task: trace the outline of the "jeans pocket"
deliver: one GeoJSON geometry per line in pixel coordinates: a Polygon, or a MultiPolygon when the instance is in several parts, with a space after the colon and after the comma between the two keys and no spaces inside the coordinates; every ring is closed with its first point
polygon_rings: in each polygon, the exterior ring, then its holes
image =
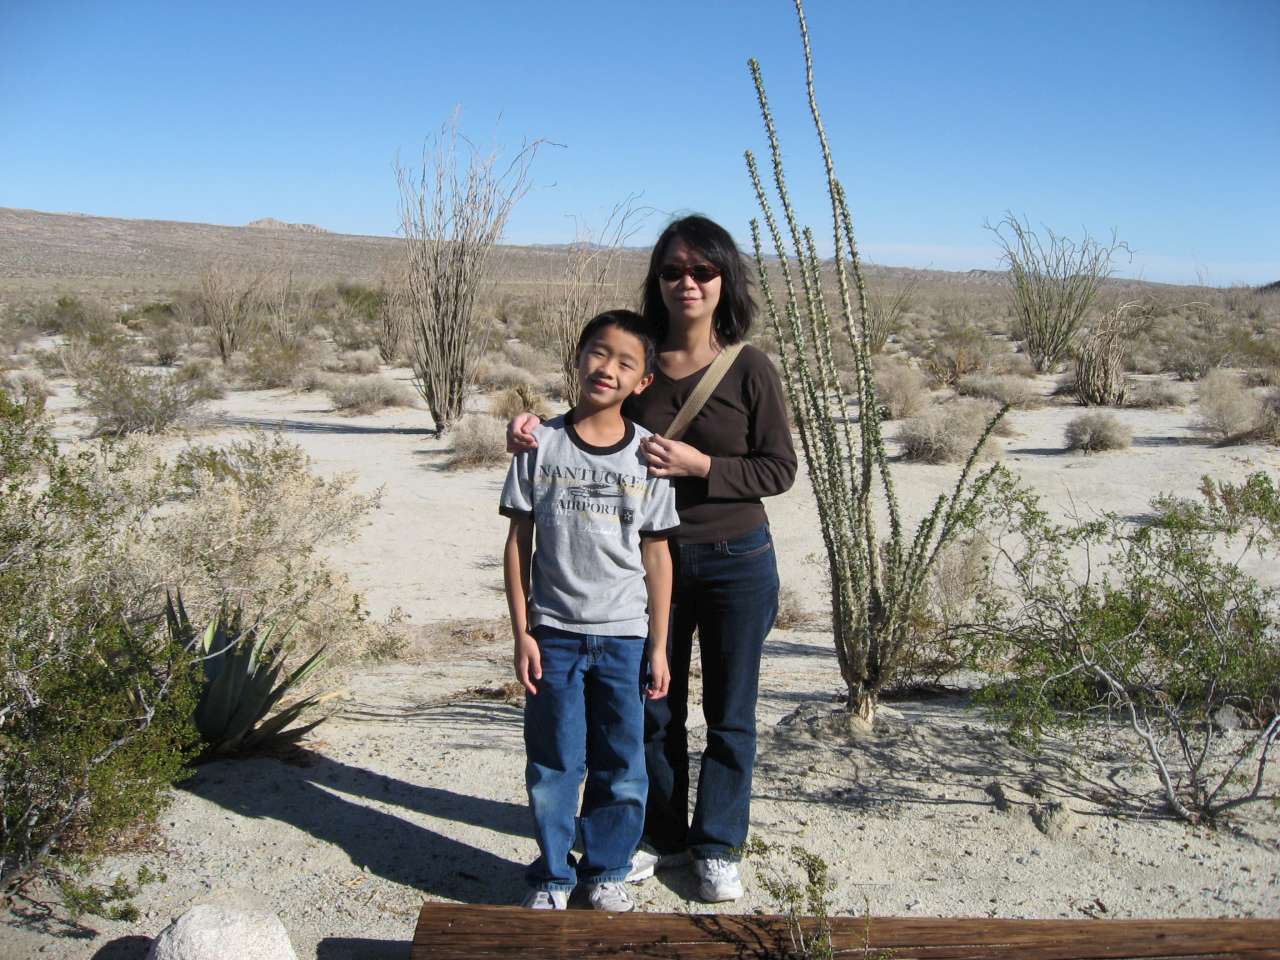
{"type": "Polygon", "coordinates": [[[738,558],[748,558],[762,555],[773,549],[773,545],[768,525],[762,526],[740,537],[724,542],[724,553],[728,556],[738,558]]]}

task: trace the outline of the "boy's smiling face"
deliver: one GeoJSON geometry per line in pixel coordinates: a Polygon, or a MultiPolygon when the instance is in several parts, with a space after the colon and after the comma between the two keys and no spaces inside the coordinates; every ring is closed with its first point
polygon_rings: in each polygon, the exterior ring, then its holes
{"type": "Polygon", "coordinates": [[[581,403],[596,409],[619,405],[630,395],[641,393],[653,379],[652,372],[646,372],[645,346],[639,337],[611,323],[597,331],[578,354],[577,366],[581,391],[581,403]]]}

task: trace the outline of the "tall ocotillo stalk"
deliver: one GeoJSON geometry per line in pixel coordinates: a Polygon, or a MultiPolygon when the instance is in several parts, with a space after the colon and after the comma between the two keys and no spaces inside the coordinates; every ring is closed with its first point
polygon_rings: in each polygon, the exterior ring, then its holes
{"type": "Polygon", "coordinates": [[[835,281],[842,329],[852,348],[855,375],[850,396],[842,388],[832,349],[833,320],[822,294],[823,266],[811,229],[798,225],[786,184],[778,138],[757,60],[749,63],[770,148],[774,183],[786,233],[780,227],[750,149],[745,160],[778,261],[765,261],[759,220],[752,219],[751,230],[764,307],[778,340],[784,380],[796,420],[819,513],[829,567],[834,639],[849,708],[870,723],[881,691],[891,679],[913,637],[912,613],[927,595],[927,577],[944,545],[975,521],[977,503],[996,468],[970,480],[978,452],[1007,407],[996,413],[969,457],[952,492],[940,498],[909,540],[904,530],[885,450],[868,349],[869,308],[851,217],[843,187],[837,178],[814,89],[812,56],[802,1],[795,1],[804,53],[809,108],[821,148],[831,207],[835,281]],[[878,488],[882,492],[890,530],[883,543],[878,535],[874,500],[878,488]],[[858,409],[856,432],[849,410],[858,409]],[[781,281],[777,292],[772,267],[781,281]]]}

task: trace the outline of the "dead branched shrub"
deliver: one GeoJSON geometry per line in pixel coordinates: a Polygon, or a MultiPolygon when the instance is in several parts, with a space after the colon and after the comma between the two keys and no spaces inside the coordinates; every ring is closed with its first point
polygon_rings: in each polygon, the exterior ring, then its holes
{"type": "Polygon", "coordinates": [[[1118,406],[1124,403],[1127,382],[1125,377],[1126,357],[1129,346],[1139,334],[1145,333],[1151,324],[1150,311],[1137,301],[1130,301],[1105,314],[1079,343],[1074,360],[1076,397],[1086,406],[1118,406]]]}
{"type": "Polygon", "coordinates": [[[991,400],[999,404],[1006,404],[1013,408],[1028,408],[1040,405],[1043,399],[1033,382],[1021,377],[1006,375],[968,375],[960,379],[956,384],[955,389],[961,396],[965,396],[991,400]]]}
{"type": "Polygon", "coordinates": [[[890,336],[899,332],[903,325],[904,318],[911,308],[913,298],[919,283],[918,276],[910,276],[906,282],[892,292],[876,284],[869,285],[867,291],[868,320],[867,327],[867,349],[873,355],[878,354],[884,347],[890,336]]]}
{"type": "Polygon", "coordinates": [[[544,421],[551,415],[547,398],[531,387],[525,386],[516,386],[508,389],[490,399],[489,408],[490,414],[503,422],[507,421],[524,412],[532,412],[544,421]]]}
{"type": "Polygon", "coordinates": [[[928,581],[926,595],[911,615],[913,641],[904,648],[895,690],[923,686],[936,686],[948,675],[965,666],[967,652],[957,630],[972,618],[979,589],[988,583],[991,554],[990,545],[981,537],[969,536],[943,546],[928,581]]]}
{"type": "MultiPolygon", "coordinates": [[[[909,461],[936,464],[964,461],[982,436],[990,419],[990,407],[986,404],[973,401],[956,401],[933,407],[923,415],[905,421],[899,433],[905,459],[909,461]]],[[[996,459],[1001,451],[997,440],[989,437],[979,453],[979,459],[987,460],[996,459]]]]}
{"type": "Polygon", "coordinates": [[[323,388],[333,403],[335,410],[348,415],[364,415],[389,407],[410,407],[414,405],[414,393],[402,384],[379,375],[350,377],[333,377],[328,380],[323,388]]]}
{"type": "Polygon", "coordinates": [[[459,469],[488,466],[505,462],[508,457],[506,451],[505,428],[503,423],[490,416],[472,414],[465,417],[457,423],[452,435],[453,447],[447,466],[451,469],[459,469]]]}
{"type": "Polygon", "coordinates": [[[911,364],[882,356],[874,362],[876,394],[883,407],[885,419],[896,420],[918,415],[928,407],[931,401],[924,374],[911,364]]]}
{"type": "Polygon", "coordinates": [[[1064,433],[1065,449],[1088,453],[1129,448],[1132,441],[1132,434],[1129,428],[1125,425],[1112,413],[1099,411],[1081,414],[1068,423],[1064,433]]]}
{"type": "Polygon", "coordinates": [[[1195,426],[1222,442],[1247,439],[1260,425],[1262,405],[1259,397],[1245,387],[1237,375],[1228,370],[1214,369],[1208,372],[1199,384],[1197,407],[1199,414],[1195,426]]]}

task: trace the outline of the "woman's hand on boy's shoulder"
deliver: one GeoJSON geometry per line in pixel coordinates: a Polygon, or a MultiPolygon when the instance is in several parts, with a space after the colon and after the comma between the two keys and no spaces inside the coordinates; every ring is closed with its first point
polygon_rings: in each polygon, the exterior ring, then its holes
{"type": "Polygon", "coordinates": [[[705,478],[710,474],[711,458],[686,442],[671,440],[656,434],[645,438],[641,444],[641,449],[647,459],[649,475],[655,477],[684,477],[688,476],[705,478]]]}
{"type": "Polygon", "coordinates": [[[517,454],[536,448],[538,444],[535,431],[542,421],[534,414],[525,411],[513,418],[508,424],[506,434],[506,451],[511,454],[517,454]]]}

